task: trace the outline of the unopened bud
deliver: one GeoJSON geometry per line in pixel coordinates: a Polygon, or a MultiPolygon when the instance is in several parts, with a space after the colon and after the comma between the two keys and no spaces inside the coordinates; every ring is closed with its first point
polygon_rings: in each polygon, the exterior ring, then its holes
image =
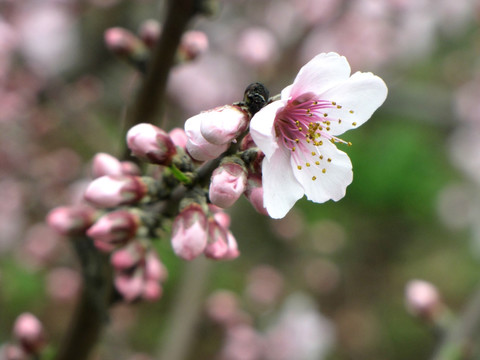
{"type": "Polygon", "coordinates": [[[129,31],[123,28],[117,27],[113,27],[115,28],[110,28],[105,31],[104,36],[105,42],[109,50],[115,54],[126,58],[130,60],[137,60],[141,58],[146,56],[147,50],[146,46],[139,38],[129,31]]]}
{"type": "Polygon", "coordinates": [[[154,164],[165,165],[169,165],[173,156],[176,154],[176,149],[174,144],[167,133],[161,129],[153,125],[144,123],[135,126],[130,129],[127,134],[127,143],[134,156],[154,164]]]}
{"type": "Polygon", "coordinates": [[[195,116],[200,119],[200,130],[203,137],[209,142],[217,145],[228,144],[245,131],[248,126],[249,116],[237,106],[225,105],[227,106],[218,107],[201,113],[195,116]]]}
{"type": "Polygon", "coordinates": [[[160,260],[154,251],[150,251],[145,257],[145,277],[148,279],[157,281],[164,282],[167,278],[168,273],[166,268],[160,260]]]}
{"type": "Polygon", "coordinates": [[[181,210],[175,219],[172,228],[172,237],[171,241],[174,252],[180,257],[186,260],[191,260],[195,258],[203,252],[207,243],[207,218],[201,206],[196,203],[192,203],[181,210]]]}
{"type": "Polygon", "coordinates": [[[201,126],[201,119],[200,114],[190,118],[185,122],[185,131],[187,138],[186,149],[192,158],[199,161],[205,161],[217,158],[220,155],[228,149],[229,145],[228,143],[221,145],[212,144],[205,139],[202,134],[200,130],[201,126]]]}
{"type": "Polygon", "coordinates": [[[144,286],[143,269],[139,267],[131,274],[123,273],[119,273],[115,275],[114,281],[115,287],[119,293],[123,296],[125,300],[129,302],[139,298],[142,294],[144,286]]]}
{"type": "Polygon", "coordinates": [[[209,198],[212,203],[222,208],[227,208],[234,204],[243,193],[245,191],[247,182],[247,173],[244,166],[235,162],[224,161],[212,174],[209,192],[209,198]]]}
{"type": "Polygon", "coordinates": [[[122,174],[125,175],[130,175],[139,176],[141,173],[141,171],[139,167],[134,163],[130,161],[123,161],[121,162],[122,174]]]}
{"type": "Polygon", "coordinates": [[[85,199],[96,206],[105,208],[114,207],[127,204],[133,204],[139,202],[147,193],[148,189],[146,184],[142,180],[142,178],[134,176],[103,176],[92,181],[86,190],[84,195],[85,199]]]}
{"type": "Polygon", "coordinates": [[[227,243],[228,249],[226,253],[222,258],[224,260],[231,260],[237,258],[240,254],[239,250],[238,249],[238,245],[236,240],[234,236],[231,232],[232,231],[227,231],[227,243]]]}
{"type": "Polygon", "coordinates": [[[147,301],[154,301],[158,300],[161,296],[163,292],[162,286],[155,280],[145,279],[143,287],[142,298],[147,301]]]}
{"type": "Polygon", "coordinates": [[[60,234],[65,236],[78,235],[82,234],[92,225],[94,218],[95,210],[89,206],[81,205],[76,206],[63,206],[52,209],[48,214],[46,220],[49,226],[60,234]]]}
{"type": "Polygon", "coordinates": [[[188,139],[186,134],[184,130],[180,128],[174,128],[168,133],[174,145],[184,149],[186,148],[186,144],[188,139]]]}
{"type": "Polygon", "coordinates": [[[95,245],[99,250],[106,251],[111,251],[116,247],[124,244],[134,237],[139,225],[139,218],[130,212],[125,210],[119,210],[107,214],[98,219],[93,226],[88,229],[87,235],[93,239],[95,245]]]}
{"type": "Polygon", "coordinates": [[[213,218],[209,218],[208,223],[208,242],[204,252],[207,257],[214,259],[220,259],[224,257],[228,250],[227,235],[227,231],[213,218]]]}
{"type": "Polygon", "coordinates": [[[204,32],[192,30],[193,31],[188,31],[182,36],[178,51],[179,61],[182,62],[191,61],[195,59],[202,54],[205,53],[209,45],[208,38],[204,32]]]}
{"type": "Polygon", "coordinates": [[[122,166],[120,161],[114,157],[108,154],[104,153],[99,153],[94,156],[92,163],[92,177],[96,178],[107,175],[122,175],[123,173],[122,166]]]}
{"type": "Polygon", "coordinates": [[[405,290],[405,295],[406,307],[411,314],[430,320],[435,320],[437,313],[442,307],[442,303],[437,288],[432,284],[426,281],[420,280],[412,280],[407,283],[405,290]]]}
{"type": "Polygon", "coordinates": [[[156,19],[150,19],[143,22],[139,30],[139,35],[141,39],[148,48],[152,49],[157,43],[161,33],[161,25],[156,19]]]}
{"type": "Polygon", "coordinates": [[[127,270],[132,268],[138,265],[140,261],[144,258],[145,254],[145,248],[140,242],[136,241],[135,242],[131,242],[127,245],[113,252],[110,258],[110,261],[113,267],[118,271],[127,270]]]}
{"type": "Polygon", "coordinates": [[[17,318],[15,322],[13,331],[14,335],[18,340],[22,346],[25,351],[32,354],[38,353],[45,345],[45,339],[43,327],[39,320],[35,316],[30,313],[23,313],[17,318]]]}
{"type": "Polygon", "coordinates": [[[253,175],[248,177],[246,189],[244,193],[247,198],[257,212],[264,215],[269,215],[264,205],[264,194],[261,177],[256,175],[253,175]]]}

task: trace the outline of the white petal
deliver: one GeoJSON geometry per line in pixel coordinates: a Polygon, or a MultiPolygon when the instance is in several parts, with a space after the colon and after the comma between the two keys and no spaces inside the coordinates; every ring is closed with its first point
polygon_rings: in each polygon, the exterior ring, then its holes
{"type": "Polygon", "coordinates": [[[334,87],[319,95],[319,99],[335,102],[336,108],[326,110],[329,119],[331,119],[330,134],[337,135],[344,133],[346,131],[359,126],[366,122],[372,115],[375,110],[385,101],[388,91],[386,85],[382,79],[371,73],[356,72],[347,81],[334,87]],[[337,119],[341,120],[340,124],[337,119]]]}
{"type": "Polygon", "coordinates": [[[278,110],[284,107],[285,103],[280,100],[267,105],[254,115],[250,123],[250,133],[255,143],[264,153],[269,160],[278,147],[274,126],[274,121],[278,110]]]}
{"type": "Polygon", "coordinates": [[[291,91],[292,98],[295,98],[303,94],[311,93],[320,94],[324,92],[328,89],[336,85],[345,81],[349,78],[351,71],[350,67],[346,58],[337,54],[332,52],[319,54],[302,67],[294,81],[291,91]]]}
{"type": "Polygon", "coordinates": [[[323,141],[323,145],[316,147],[310,144],[308,153],[295,153],[296,156],[291,158],[291,165],[293,169],[294,175],[303,188],[307,199],[318,203],[322,203],[331,199],[337,201],[344,197],[346,192],[346,188],[353,180],[352,164],[347,154],[337,149],[336,146],[329,141],[323,141]],[[297,168],[301,165],[301,169],[297,168]]]}
{"type": "Polygon", "coordinates": [[[301,186],[294,176],[291,168],[289,152],[283,149],[278,149],[271,157],[270,162],[266,157],[263,161],[262,168],[262,181],[264,192],[264,205],[269,215],[273,218],[279,219],[284,217],[293,206],[297,200],[303,196],[304,192],[301,186]]]}

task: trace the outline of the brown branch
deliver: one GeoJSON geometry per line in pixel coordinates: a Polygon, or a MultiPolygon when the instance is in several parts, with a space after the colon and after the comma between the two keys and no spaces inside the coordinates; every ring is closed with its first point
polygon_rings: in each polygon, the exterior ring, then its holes
{"type": "MultiPolygon", "coordinates": [[[[174,63],[176,53],[181,37],[189,22],[197,12],[199,0],[169,0],[164,29],[157,45],[154,50],[148,67],[146,76],[138,92],[135,102],[126,122],[124,132],[136,124],[144,122],[154,123],[158,115],[163,112],[163,101],[169,72],[174,63]]],[[[107,259],[104,258],[101,263],[101,269],[97,268],[98,274],[102,283],[103,294],[95,294],[96,289],[89,281],[85,282],[83,289],[68,331],[57,355],[56,360],[86,360],[100,337],[106,319],[107,311],[113,300],[111,295],[113,291],[111,270],[107,259]],[[110,271],[104,271],[106,266],[110,271]]],[[[82,261],[84,274],[87,279],[90,264],[82,261]]],[[[81,260],[86,257],[82,249],[77,249],[77,254],[81,260]]],[[[122,159],[129,159],[130,155],[126,146],[122,159]]],[[[90,242],[90,239],[82,239],[90,242]]],[[[90,261],[87,255],[86,261],[90,261]]]]}

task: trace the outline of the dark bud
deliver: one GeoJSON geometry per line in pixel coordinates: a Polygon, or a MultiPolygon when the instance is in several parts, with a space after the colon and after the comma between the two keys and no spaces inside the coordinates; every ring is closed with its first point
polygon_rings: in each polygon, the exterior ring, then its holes
{"type": "Polygon", "coordinates": [[[249,85],[246,89],[244,95],[244,102],[250,112],[251,116],[255,115],[259,110],[267,104],[269,97],[269,92],[267,88],[262,84],[257,82],[249,85]]]}

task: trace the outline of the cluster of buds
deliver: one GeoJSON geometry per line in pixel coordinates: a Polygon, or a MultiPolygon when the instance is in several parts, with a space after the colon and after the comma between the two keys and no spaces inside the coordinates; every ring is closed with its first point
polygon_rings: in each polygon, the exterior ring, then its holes
{"type": "Polygon", "coordinates": [[[44,349],[46,342],[45,332],[41,323],[32,313],[22,313],[16,320],[13,329],[13,335],[15,339],[14,343],[7,345],[5,351],[5,358],[8,360],[24,360],[39,356],[40,352],[44,349]]]}
{"type": "Polygon", "coordinates": [[[165,234],[166,226],[171,219],[171,244],[176,255],[186,260],[192,260],[201,255],[217,260],[229,260],[239,256],[237,242],[230,229],[230,217],[223,209],[230,207],[244,194],[259,212],[265,213],[262,200],[261,165],[263,154],[255,145],[247,131],[252,114],[268,100],[268,92],[262,87],[263,101],[251,93],[258,90],[259,84],[248,88],[243,102],[217,108],[202,113],[187,120],[185,130],[177,128],[168,133],[154,125],[143,123],[133,127],[127,132],[126,143],[132,154],[139,161],[150,165],[142,172],[136,163],[119,160],[109,154],[99,153],[93,158],[91,174],[93,178],[84,191],[85,204],[54,209],[48,216],[48,223],[63,235],[72,236],[84,235],[101,252],[111,254],[111,263],[115,271],[114,283],[117,290],[127,302],[139,299],[152,300],[159,298],[162,292],[161,283],[166,279],[166,270],[153,250],[151,241],[165,234]]]}
{"type": "Polygon", "coordinates": [[[138,240],[131,242],[127,245],[113,252],[111,258],[111,263],[115,271],[115,277],[114,282],[117,290],[123,297],[127,301],[133,301],[139,299],[143,299],[149,301],[157,300],[162,295],[162,288],[161,284],[166,280],[167,275],[167,271],[163,264],[153,250],[149,249],[148,244],[143,241],[138,240]]]}
{"type": "MultiPolygon", "coordinates": [[[[137,35],[125,28],[115,27],[107,29],[104,34],[104,38],[106,45],[110,51],[126,61],[142,73],[146,72],[148,60],[151,52],[157,43],[162,33],[162,28],[160,23],[156,20],[150,19],[141,24],[137,35]]],[[[194,60],[206,51],[209,45],[207,35],[200,31],[188,31],[182,36],[176,56],[176,60],[177,64],[188,62],[194,60]]]]}

